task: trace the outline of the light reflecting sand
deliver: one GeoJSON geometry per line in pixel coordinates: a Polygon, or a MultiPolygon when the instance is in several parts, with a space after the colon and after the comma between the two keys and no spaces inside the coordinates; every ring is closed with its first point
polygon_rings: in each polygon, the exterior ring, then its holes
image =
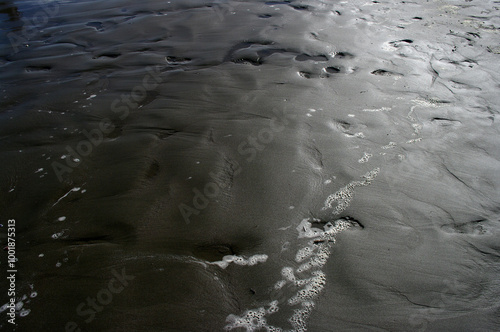
{"type": "MultiPolygon", "coordinates": [[[[4,31],[0,51],[0,168],[0,208],[4,230],[8,219],[16,219],[17,285],[17,331],[361,331],[499,331],[500,215],[500,150],[498,126],[500,62],[498,5],[490,1],[427,1],[401,2],[365,1],[114,1],[0,1],[0,25],[4,31]]],[[[4,305],[0,329],[10,329],[4,305]]],[[[1,305],[10,301],[4,293],[1,305]]]]}

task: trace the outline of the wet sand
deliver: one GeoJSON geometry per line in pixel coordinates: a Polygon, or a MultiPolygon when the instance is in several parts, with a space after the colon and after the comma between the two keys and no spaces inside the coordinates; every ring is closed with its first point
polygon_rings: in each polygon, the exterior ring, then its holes
{"type": "MultiPolygon", "coordinates": [[[[492,1],[337,2],[307,1],[150,1],[138,3],[123,1],[0,2],[2,34],[0,56],[1,175],[0,190],[2,273],[7,274],[7,219],[16,219],[16,331],[437,331],[492,331],[500,329],[500,241],[500,169],[497,116],[500,104],[500,26],[498,4],[492,1]]],[[[3,305],[0,330],[13,330],[3,305]]],[[[7,282],[2,278],[2,303],[8,303],[7,282]]]]}

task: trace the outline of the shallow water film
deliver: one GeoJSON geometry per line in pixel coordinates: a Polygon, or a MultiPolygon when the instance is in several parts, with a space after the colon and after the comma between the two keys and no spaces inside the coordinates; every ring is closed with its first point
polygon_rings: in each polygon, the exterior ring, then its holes
{"type": "Polygon", "coordinates": [[[345,1],[127,0],[0,0],[0,214],[1,268],[0,330],[17,331],[500,331],[500,138],[497,116],[500,110],[500,2],[487,0],[345,1]]]}

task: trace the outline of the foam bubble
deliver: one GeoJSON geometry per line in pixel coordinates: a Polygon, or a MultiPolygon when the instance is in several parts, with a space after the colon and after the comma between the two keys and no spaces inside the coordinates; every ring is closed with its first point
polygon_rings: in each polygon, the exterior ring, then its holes
{"type": "Polygon", "coordinates": [[[278,301],[276,300],[269,303],[269,307],[267,310],[263,307],[251,310],[246,311],[243,316],[229,315],[226,319],[227,325],[225,326],[225,330],[231,330],[237,328],[244,328],[248,331],[255,331],[264,329],[269,332],[280,332],[284,331],[281,328],[268,325],[264,315],[268,314],[273,314],[279,310],[278,301]]]}
{"type": "Polygon", "coordinates": [[[261,263],[263,263],[267,261],[268,257],[267,255],[253,255],[255,256],[251,256],[248,260],[248,265],[252,266],[260,262],[261,263]]]}
{"type": "Polygon", "coordinates": [[[302,266],[298,268],[301,270],[296,272],[302,272],[307,270],[312,267],[321,267],[325,265],[330,255],[330,249],[328,245],[322,245],[317,254],[313,257],[312,257],[310,261],[302,266]]]}
{"type": "Polygon", "coordinates": [[[307,271],[312,268],[312,265],[310,261],[307,262],[299,266],[296,270],[296,272],[301,273],[307,271]]]}
{"type": "Polygon", "coordinates": [[[221,268],[224,269],[228,267],[226,266],[230,265],[226,262],[222,261],[215,261],[217,262],[212,262],[212,264],[217,265],[221,268]]]}
{"type": "Polygon", "coordinates": [[[222,258],[222,261],[219,261],[211,262],[211,264],[215,264],[224,269],[231,263],[234,263],[238,265],[243,265],[241,266],[247,265],[252,266],[257,264],[266,262],[268,258],[268,256],[264,254],[259,254],[251,256],[247,259],[241,256],[231,255],[227,255],[222,258]]]}
{"type": "Polygon", "coordinates": [[[412,123],[412,126],[414,129],[415,134],[418,134],[422,128],[422,126],[423,125],[419,124],[414,123],[413,125],[412,123]]]}
{"type": "Polygon", "coordinates": [[[396,147],[396,143],[394,142],[389,142],[389,144],[385,146],[382,147],[382,149],[391,149],[396,147]]]}
{"type": "Polygon", "coordinates": [[[270,314],[272,314],[278,311],[279,311],[278,301],[276,299],[269,304],[269,308],[267,309],[267,313],[270,314]]]}
{"type": "Polygon", "coordinates": [[[327,197],[325,201],[325,208],[332,208],[335,202],[337,202],[337,205],[334,210],[332,214],[338,214],[345,210],[348,206],[354,194],[353,190],[353,186],[354,185],[350,184],[335,193],[327,197]]]}
{"type": "Polygon", "coordinates": [[[315,250],[311,247],[307,246],[306,247],[299,249],[299,250],[296,255],[295,260],[298,262],[300,262],[309,257],[313,254],[313,250],[315,250]]]}
{"type": "Polygon", "coordinates": [[[364,152],[364,153],[363,157],[358,160],[359,163],[364,163],[368,162],[369,158],[373,156],[372,154],[364,152]]]}
{"type": "Polygon", "coordinates": [[[293,268],[289,267],[284,267],[281,272],[281,274],[285,279],[286,280],[291,281],[295,281],[296,278],[293,271],[293,268]]]}
{"type": "Polygon", "coordinates": [[[318,229],[312,227],[311,221],[321,221],[318,219],[303,219],[300,224],[296,228],[299,233],[299,238],[305,238],[303,237],[311,238],[316,237],[321,235],[322,231],[318,229]]]}
{"type": "Polygon", "coordinates": [[[264,317],[266,313],[265,307],[261,307],[253,310],[247,310],[243,316],[239,317],[233,314],[229,315],[226,319],[227,325],[225,326],[225,330],[231,330],[235,328],[244,328],[248,331],[253,331],[256,329],[263,328],[267,325],[267,321],[264,317]]]}
{"type": "Polygon", "coordinates": [[[343,134],[347,137],[365,138],[366,137],[363,132],[359,132],[354,134],[347,133],[343,134]]]}
{"type": "Polygon", "coordinates": [[[55,233],[52,235],[52,239],[57,239],[61,237],[64,233],[64,231],[60,231],[62,232],[55,233]]]}
{"type": "Polygon", "coordinates": [[[15,309],[18,311],[23,308],[24,304],[24,302],[20,301],[16,303],[15,309]]]}
{"type": "Polygon", "coordinates": [[[234,261],[234,260],[236,256],[232,255],[227,255],[223,257],[222,261],[229,263],[234,261]]]}
{"type": "Polygon", "coordinates": [[[302,305],[303,308],[294,310],[294,314],[292,316],[289,320],[291,324],[293,327],[294,331],[299,332],[303,332],[307,330],[306,323],[307,318],[309,317],[315,305],[314,302],[303,302],[302,305]]]}
{"type": "Polygon", "coordinates": [[[286,280],[280,280],[276,282],[274,286],[274,289],[278,290],[282,288],[286,283],[286,280]]]}
{"type": "Polygon", "coordinates": [[[324,204],[326,206],[322,209],[333,208],[335,202],[337,202],[337,206],[333,209],[333,214],[338,214],[342,212],[347,208],[351,201],[353,197],[354,193],[354,188],[360,186],[366,186],[371,183],[378,174],[380,170],[379,168],[375,168],[375,169],[369,172],[362,176],[366,180],[362,181],[354,181],[345,186],[335,193],[327,197],[324,204]]]}
{"type": "Polygon", "coordinates": [[[233,261],[235,264],[240,265],[246,265],[248,264],[248,260],[247,260],[242,257],[238,256],[234,256],[233,261]]]}
{"type": "Polygon", "coordinates": [[[390,111],[391,109],[391,107],[380,107],[382,108],[374,109],[364,109],[361,111],[366,112],[375,112],[390,111]]]}
{"type": "Polygon", "coordinates": [[[30,309],[24,309],[20,311],[19,315],[22,317],[24,317],[28,315],[31,311],[30,309]]]}
{"type": "Polygon", "coordinates": [[[408,144],[410,144],[421,141],[422,140],[421,136],[420,138],[414,139],[412,139],[405,142],[408,144]]]}

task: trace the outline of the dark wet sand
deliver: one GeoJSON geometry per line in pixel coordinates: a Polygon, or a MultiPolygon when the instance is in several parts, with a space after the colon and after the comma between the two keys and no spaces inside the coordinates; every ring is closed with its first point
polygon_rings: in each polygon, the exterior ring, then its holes
{"type": "MultiPolygon", "coordinates": [[[[0,177],[1,244],[7,245],[6,220],[16,219],[17,281],[17,331],[224,331],[361,331],[500,331],[500,160],[499,127],[495,120],[500,108],[500,6],[493,1],[417,1],[413,2],[357,1],[247,1],[150,1],[123,1],[0,2],[2,36],[0,54],[0,177]],[[35,30],[26,23],[45,9],[35,30]]],[[[0,329],[13,330],[2,306],[0,329]]],[[[8,302],[6,281],[2,276],[2,304],[8,302]]],[[[3,251],[0,267],[5,274],[7,253],[3,251]]]]}

